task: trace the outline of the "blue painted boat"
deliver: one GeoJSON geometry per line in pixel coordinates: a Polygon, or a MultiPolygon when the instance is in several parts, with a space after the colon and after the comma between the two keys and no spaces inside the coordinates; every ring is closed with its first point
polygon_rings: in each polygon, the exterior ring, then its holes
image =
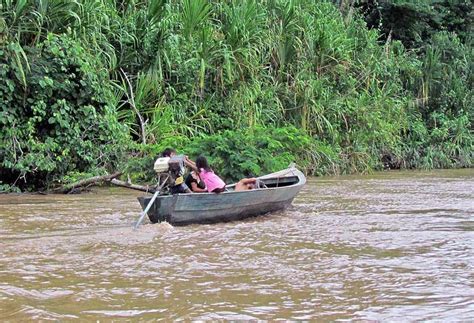
{"type": "MultiPolygon", "coordinates": [[[[255,216],[283,209],[289,206],[307,181],[304,174],[292,165],[287,169],[260,177],[260,188],[244,191],[234,191],[235,184],[227,186],[228,191],[219,194],[211,193],[195,193],[158,196],[148,212],[149,219],[153,223],[166,221],[173,225],[204,224],[233,221],[255,216]]],[[[141,206],[144,211],[152,196],[138,197],[141,206]]]]}

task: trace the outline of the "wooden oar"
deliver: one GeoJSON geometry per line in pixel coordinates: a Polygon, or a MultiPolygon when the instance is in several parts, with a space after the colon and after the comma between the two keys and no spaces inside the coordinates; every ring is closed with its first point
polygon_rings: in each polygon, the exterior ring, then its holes
{"type": "Polygon", "coordinates": [[[154,203],[161,190],[166,183],[169,177],[169,174],[168,176],[165,180],[155,192],[151,200],[150,201],[147,205],[145,209],[141,214],[140,217],[134,226],[134,230],[135,228],[136,230],[143,220],[144,217],[147,213],[151,207],[154,203]]]}

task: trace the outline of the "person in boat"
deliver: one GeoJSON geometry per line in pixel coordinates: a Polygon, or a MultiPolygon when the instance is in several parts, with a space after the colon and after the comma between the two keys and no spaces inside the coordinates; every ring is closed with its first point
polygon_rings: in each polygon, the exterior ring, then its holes
{"type": "Polygon", "coordinates": [[[207,192],[206,185],[205,187],[204,181],[201,180],[199,174],[196,170],[192,170],[188,175],[186,178],[185,183],[191,190],[194,193],[202,193],[207,192]]]}
{"type": "Polygon", "coordinates": [[[243,178],[245,179],[241,179],[235,186],[235,191],[241,191],[252,190],[256,188],[257,186],[257,179],[255,178],[243,178]]]}
{"type": "MultiPolygon", "coordinates": [[[[196,169],[196,166],[194,162],[190,160],[187,156],[184,156],[183,162],[179,164],[178,170],[169,172],[171,175],[169,179],[170,194],[189,193],[193,192],[185,182],[184,180],[185,166],[187,166],[193,169],[196,169]]],[[[176,156],[176,150],[172,148],[166,148],[161,155],[163,157],[167,157],[171,158],[176,156]]]]}
{"type": "Polygon", "coordinates": [[[204,183],[208,192],[221,193],[225,191],[226,187],[225,183],[219,176],[215,174],[211,167],[210,167],[206,158],[201,155],[196,160],[195,164],[200,178],[204,183]]]}
{"type": "MultiPolygon", "coordinates": [[[[207,159],[203,156],[199,156],[196,161],[196,166],[199,172],[199,176],[205,184],[208,192],[218,193],[225,192],[226,188],[225,182],[218,176],[214,173],[212,169],[209,165],[207,159]]],[[[255,189],[257,184],[257,178],[244,178],[237,183],[235,187],[235,191],[243,191],[255,189]]]]}
{"type": "Polygon", "coordinates": [[[171,157],[176,155],[176,150],[172,148],[167,148],[161,153],[161,157],[167,157],[171,158],[171,157]]]}

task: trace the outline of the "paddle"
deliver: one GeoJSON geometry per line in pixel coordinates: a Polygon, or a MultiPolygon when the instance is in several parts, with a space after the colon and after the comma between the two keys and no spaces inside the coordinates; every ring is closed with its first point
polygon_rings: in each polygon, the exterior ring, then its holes
{"type": "Polygon", "coordinates": [[[169,177],[169,174],[167,177],[155,192],[152,198],[148,204],[147,205],[145,209],[141,214],[140,217],[134,226],[134,230],[135,228],[136,230],[143,220],[144,217],[147,213],[151,207],[153,205],[161,190],[166,183],[169,177]]]}

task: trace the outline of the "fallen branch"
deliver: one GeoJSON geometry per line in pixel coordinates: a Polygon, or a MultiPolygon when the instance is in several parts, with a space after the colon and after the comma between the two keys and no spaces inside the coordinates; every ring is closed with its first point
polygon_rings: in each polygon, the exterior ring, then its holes
{"type": "Polygon", "coordinates": [[[156,192],[156,187],[154,186],[144,186],[130,183],[115,179],[113,179],[109,182],[112,184],[118,186],[136,190],[145,192],[154,193],[156,192]]]}
{"type": "Polygon", "coordinates": [[[95,185],[99,183],[105,182],[109,182],[123,173],[121,172],[118,172],[108,175],[96,176],[78,181],[52,190],[53,193],[61,193],[65,194],[69,193],[74,190],[86,186],[95,185]]]}

